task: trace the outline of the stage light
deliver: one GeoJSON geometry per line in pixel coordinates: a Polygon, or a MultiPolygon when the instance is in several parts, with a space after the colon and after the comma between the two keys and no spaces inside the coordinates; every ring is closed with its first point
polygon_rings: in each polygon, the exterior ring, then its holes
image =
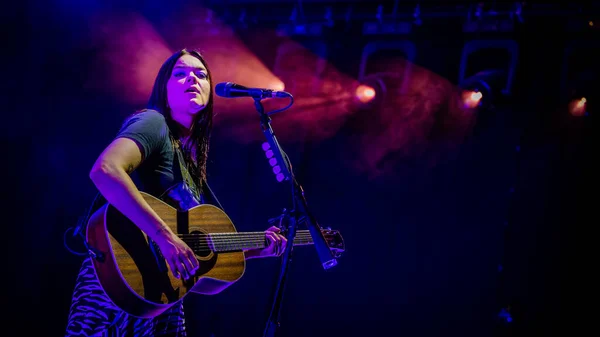
{"type": "Polygon", "coordinates": [[[488,107],[493,103],[497,103],[501,102],[503,86],[502,87],[505,72],[502,70],[488,70],[486,71],[482,71],[462,81],[459,85],[463,90],[462,97],[465,107],[471,108],[482,107],[488,107]]]}
{"type": "Polygon", "coordinates": [[[518,44],[514,40],[506,39],[500,39],[496,40],[471,40],[464,44],[460,67],[458,80],[459,86],[466,90],[476,91],[481,93],[480,102],[479,106],[487,106],[491,103],[501,103],[501,99],[511,96],[513,79],[515,74],[519,52],[518,44]]]}
{"type": "Polygon", "coordinates": [[[355,100],[359,106],[359,109],[368,109],[378,107],[385,99],[387,92],[387,88],[384,79],[385,76],[381,74],[374,74],[364,78],[355,88],[355,100]]]}
{"type": "Polygon", "coordinates": [[[574,116],[584,116],[594,113],[595,106],[593,104],[598,100],[594,99],[598,96],[598,75],[600,68],[597,61],[600,56],[600,50],[592,40],[581,39],[569,42],[565,48],[561,81],[562,86],[561,91],[562,97],[560,103],[567,106],[568,113],[574,116]]]}
{"type": "Polygon", "coordinates": [[[464,90],[462,94],[462,98],[464,107],[472,109],[478,107],[481,103],[483,95],[482,92],[478,91],[468,90],[464,90]]]}
{"type": "Polygon", "coordinates": [[[583,116],[587,115],[587,98],[583,97],[578,99],[573,99],[569,104],[569,113],[574,116],[583,116]]]}
{"type": "Polygon", "coordinates": [[[272,84],[269,88],[276,91],[284,91],[285,89],[285,84],[281,81],[276,81],[272,83],[272,84]]]}
{"type": "Polygon", "coordinates": [[[402,92],[404,92],[410,76],[412,68],[416,58],[416,46],[412,41],[404,40],[396,41],[376,41],[366,44],[362,51],[361,62],[359,68],[358,80],[363,84],[367,77],[380,76],[378,77],[398,78],[402,83],[402,92]]]}
{"type": "Polygon", "coordinates": [[[376,41],[366,44],[363,49],[358,77],[358,84],[354,89],[354,95],[358,104],[360,109],[367,109],[378,108],[386,98],[388,87],[398,88],[397,94],[401,94],[405,92],[414,61],[416,57],[416,46],[411,41],[404,40],[400,41],[376,41]]]}
{"type": "Polygon", "coordinates": [[[376,94],[376,93],[375,89],[367,85],[361,84],[357,87],[356,92],[356,97],[359,101],[363,103],[367,103],[371,101],[375,98],[376,94]]]}

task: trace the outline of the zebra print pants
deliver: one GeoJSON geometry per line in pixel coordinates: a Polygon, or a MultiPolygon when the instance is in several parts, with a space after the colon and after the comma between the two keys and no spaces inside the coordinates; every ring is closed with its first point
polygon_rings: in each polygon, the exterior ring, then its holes
{"type": "Polygon", "coordinates": [[[95,274],[91,259],[87,258],[83,261],[73,293],[66,331],[66,337],[83,336],[116,337],[134,336],[138,337],[157,336],[186,337],[183,303],[177,305],[157,317],[150,319],[143,319],[131,316],[122,311],[113,304],[103,291],[95,274]]]}

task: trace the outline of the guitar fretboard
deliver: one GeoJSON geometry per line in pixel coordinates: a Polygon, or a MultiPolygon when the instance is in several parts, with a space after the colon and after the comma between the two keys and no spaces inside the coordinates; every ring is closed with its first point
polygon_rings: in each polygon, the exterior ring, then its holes
{"type": "MultiPolygon", "coordinates": [[[[217,252],[222,252],[237,251],[255,248],[265,248],[269,243],[264,232],[243,232],[241,233],[226,233],[198,234],[187,234],[181,235],[183,240],[195,251],[210,250],[217,252]]],[[[308,230],[298,230],[294,239],[294,246],[307,245],[314,243],[308,230]]]]}

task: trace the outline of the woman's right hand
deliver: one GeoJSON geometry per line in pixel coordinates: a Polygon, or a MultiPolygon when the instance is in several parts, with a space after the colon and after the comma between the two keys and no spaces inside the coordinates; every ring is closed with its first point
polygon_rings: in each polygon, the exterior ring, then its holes
{"type": "Polygon", "coordinates": [[[171,271],[176,278],[188,280],[195,275],[199,268],[199,263],[192,249],[180,238],[175,234],[168,230],[164,230],[159,232],[155,240],[165,260],[169,265],[171,271]]]}

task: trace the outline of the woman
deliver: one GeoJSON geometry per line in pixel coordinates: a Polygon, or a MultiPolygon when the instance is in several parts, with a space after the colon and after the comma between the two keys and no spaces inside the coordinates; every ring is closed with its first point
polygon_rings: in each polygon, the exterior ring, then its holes
{"type": "MultiPolygon", "coordinates": [[[[156,243],[175,277],[188,279],[200,268],[193,252],[165,223],[144,200],[139,191],[144,191],[174,206],[184,210],[202,203],[219,204],[206,183],[206,167],[213,114],[213,96],[210,71],[206,62],[198,51],[184,49],[175,53],[164,62],[157,75],[147,107],[128,118],[115,138],[102,152],[91,169],[90,177],[104,199],[132,221],[156,243]]],[[[66,336],[107,336],[111,335],[160,336],[186,336],[183,306],[182,302],[153,319],[142,319],[130,316],[113,305],[102,290],[94,272],[91,260],[87,258],[83,263],[75,286],[67,328],[66,336]]],[[[272,227],[264,232],[269,243],[266,248],[245,251],[246,259],[261,257],[280,256],[285,247],[286,238],[280,234],[278,227],[272,227]]]]}

